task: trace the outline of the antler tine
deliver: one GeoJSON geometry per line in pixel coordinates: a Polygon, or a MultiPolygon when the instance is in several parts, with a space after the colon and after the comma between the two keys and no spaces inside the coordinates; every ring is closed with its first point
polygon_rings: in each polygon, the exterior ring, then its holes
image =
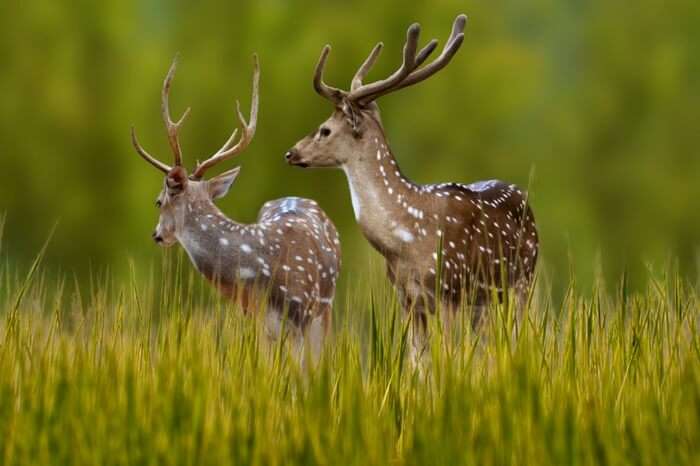
{"type": "Polygon", "coordinates": [[[351,91],[354,91],[362,85],[362,81],[366,76],[375,63],[383,48],[383,42],[377,43],[359,69],[358,69],[351,82],[351,91]]]}
{"type": "MultiPolygon", "coordinates": [[[[351,85],[351,91],[355,90],[361,86],[363,80],[375,63],[383,48],[384,44],[380,41],[373,49],[370,54],[362,65],[358,70],[352,80],[351,85]]],[[[432,39],[424,48],[419,51],[415,58],[414,68],[420,66],[435,49],[438,43],[436,39],[432,39]]]]}
{"type": "Polygon", "coordinates": [[[322,50],[321,54],[314,71],[314,75],[313,84],[314,88],[318,94],[335,103],[340,103],[345,93],[341,90],[326,84],[323,79],[323,74],[327,59],[331,49],[330,45],[326,44],[322,50]]]}
{"type": "Polygon", "coordinates": [[[164,81],[161,97],[162,96],[161,112],[168,136],[168,140],[174,155],[175,161],[175,166],[182,166],[182,160],[181,149],[178,138],[178,133],[183,123],[189,114],[190,108],[186,109],[182,116],[177,122],[173,122],[170,115],[169,104],[169,94],[173,77],[177,68],[178,56],[176,55],[164,81]]]}
{"type": "Polygon", "coordinates": [[[434,51],[438,44],[438,42],[436,39],[432,39],[416,56],[415,64],[415,68],[419,67],[429,56],[434,51]]]}
{"type": "Polygon", "coordinates": [[[371,97],[395,86],[408,76],[416,68],[416,53],[418,40],[420,32],[420,24],[414,23],[407,29],[407,37],[403,51],[403,62],[399,69],[386,79],[361,86],[349,93],[348,99],[358,102],[365,103],[363,102],[367,97],[371,101],[371,97]]]}
{"type": "Polygon", "coordinates": [[[397,86],[392,90],[397,90],[412,85],[428,78],[447,65],[460,47],[464,39],[464,30],[467,19],[467,15],[461,14],[455,19],[451,33],[439,57],[432,62],[421,69],[417,70],[412,73],[397,86]]]}
{"type": "Polygon", "coordinates": [[[164,173],[168,173],[172,168],[161,162],[150,155],[139,143],[137,139],[134,127],[132,125],[131,129],[131,133],[132,143],[135,149],[140,156],[149,163],[164,173]]]}
{"type": "Polygon", "coordinates": [[[237,127],[223,146],[212,156],[203,162],[198,164],[192,175],[192,179],[201,179],[207,169],[220,162],[238,154],[246,148],[252,140],[256,130],[259,104],[259,86],[260,70],[258,56],[254,54],[254,63],[253,84],[251,101],[250,120],[247,122],[240,109],[240,102],[236,100],[236,109],[241,131],[241,136],[237,143],[233,145],[238,131],[237,127]]]}

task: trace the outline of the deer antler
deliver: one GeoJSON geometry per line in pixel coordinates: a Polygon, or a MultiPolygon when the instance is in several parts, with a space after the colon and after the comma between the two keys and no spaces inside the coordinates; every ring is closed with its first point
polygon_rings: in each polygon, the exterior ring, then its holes
{"type": "Polygon", "coordinates": [[[131,132],[132,144],[139,155],[145,160],[156,168],[165,173],[168,173],[171,169],[171,167],[156,159],[149,154],[139,143],[137,139],[134,127],[132,125],[131,132]]]}
{"type": "MultiPolygon", "coordinates": [[[[415,84],[424,80],[431,76],[444,67],[449,63],[460,47],[464,39],[464,30],[467,19],[466,15],[462,14],[455,19],[450,36],[447,41],[439,57],[423,68],[415,71],[399,84],[399,86],[391,90],[397,90],[415,84]]],[[[437,45],[437,40],[434,44],[437,45]]]]}
{"type": "Polygon", "coordinates": [[[259,80],[260,72],[257,54],[254,54],[254,61],[253,85],[251,102],[250,121],[247,122],[240,109],[240,102],[236,101],[237,115],[241,130],[241,136],[237,143],[233,145],[239,130],[235,129],[229,138],[221,148],[213,155],[202,163],[198,163],[196,168],[190,178],[197,180],[201,179],[207,169],[222,161],[232,157],[244,150],[251,142],[256,130],[259,99],[259,80]]]}
{"type": "Polygon", "coordinates": [[[314,88],[318,94],[337,104],[340,103],[347,93],[346,92],[326,84],[323,79],[323,73],[326,63],[328,55],[331,49],[330,45],[326,44],[322,50],[321,54],[314,71],[314,75],[313,84],[314,88]]]}
{"type": "MultiPolygon", "coordinates": [[[[431,63],[420,69],[417,68],[424,62],[437,46],[437,41],[433,39],[417,54],[415,45],[412,41],[416,42],[421,28],[417,23],[408,28],[406,43],[404,47],[404,58],[401,67],[391,76],[384,80],[369,84],[359,85],[348,94],[348,99],[364,105],[383,95],[419,82],[431,76],[448,64],[463,42],[464,37],[463,33],[467,17],[462,14],[455,19],[451,33],[440,56],[431,63]]],[[[363,77],[373,62],[372,60],[366,70],[362,70],[369,61],[369,57],[361,69],[363,77]]]]}
{"type": "MultiPolygon", "coordinates": [[[[175,162],[175,166],[182,166],[182,161],[181,150],[178,139],[178,133],[181,126],[186,118],[189,114],[190,108],[188,107],[182,116],[177,122],[173,122],[170,116],[169,107],[169,93],[172,81],[177,65],[178,56],[176,56],[173,61],[164,81],[161,96],[162,96],[161,111],[168,135],[168,140],[174,154],[175,162]]],[[[132,143],[138,154],[148,162],[158,169],[166,173],[170,171],[171,167],[159,161],[150,155],[139,143],[136,136],[135,130],[132,125],[131,131],[132,139],[132,143]]]]}
{"type": "Polygon", "coordinates": [[[178,56],[176,56],[165,78],[161,95],[162,96],[161,111],[168,135],[168,140],[175,158],[175,166],[182,166],[182,159],[181,150],[178,138],[178,134],[181,126],[189,114],[190,108],[186,109],[182,116],[177,122],[173,122],[170,115],[169,104],[169,94],[172,80],[174,76],[177,66],[178,56]]]}
{"type": "Polygon", "coordinates": [[[314,87],[319,94],[336,103],[346,99],[360,105],[365,106],[381,96],[424,80],[446,66],[462,44],[464,37],[463,33],[467,17],[461,13],[454,21],[451,34],[446,43],[440,56],[431,63],[420,69],[419,68],[437,47],[437,42],[434,38],[418,52],[417,47],[420,30],[420,26],[415,23],[408,28],[406,40],[403,51],[403,59],[401,67],[386,79],[364,85],[363,80],[376,61],[383,47],[381,42],[376,45],[353,77],[350,92],[331,87],[323,82],[323,71],[330,48],[327,44],[323,49],[315,71],[314,82],[314,87]]]}
{"type": "MultiPolygon", "coordinates": [[[[212,156],[197,166],[191,177],[193,179],[201,179],[205,171],[212,166],[239,153],[249,145],[255,133],[257,121],[259,96],[259,64],[257,55],[254,55],[254,67],[253,86],[250,119],[248,123],[240,110],[240,103],[236,101],[238,118],[242,130],[241,137],[234,146],[234,142],[239,130],[235,129],[224,145],[212,156]]],[[[182,166],[182,155],[178,137],[179,130],[190,112],[189,106],[185,111],[180,119],[176,122],[172,120],[169,108],[169,94],[173,77],[176,70],[178,57],[176,56],[165,78],[162,90],[161,114],[166,127],[169,144],[173,152],[176,166],[182,166]]],[[[161,171],[167,173],[173,168],[151,156],[138,142],[134,128],[132,126],[132,142],[138,154],[145,160],[161,171]]]]}
{"type": "MultiPolygon", "coordinates": [[[[361,102],[364,97],[379,93],[386,89],[389,89],[395,86],[408,76],[416,67],[416,55],[418,40],[420,32],[420,27],[416,22],[408,28],[406,41],[403,50],[403,61],[401,66],[390,76],[383,80],[368,84],[364,84],[351,91],[348,95],[349,100],[357,102],[361,102]]],[[[369,61],[369,64],[361,75],[366,74],[373,63],[370,59],[373,57],[371,53],[364,65],[369,61]]],[[[363,71],[362,68],[357,72],[363,71]]]]}
{"type": "Polygon", "coordinates": [[[351,92],[362,86],[362,82],[364,78],[369,71],[375,63],[383,48],[384,44],[381,42],[377,43],[361,66],[357,71],[351,82],[351,92]]]}

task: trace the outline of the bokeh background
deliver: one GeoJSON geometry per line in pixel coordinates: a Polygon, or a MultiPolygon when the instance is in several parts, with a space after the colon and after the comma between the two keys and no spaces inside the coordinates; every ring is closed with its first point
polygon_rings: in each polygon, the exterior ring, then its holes
{"type": "Polygon", "coordinates": [[[175,53],[182,55],[171,98],[174,115],[193,106],[181,139],[188,164],[213,152],[223,143],[234,125],[234,101],[239,97],[247,108],[250,97],[251,53],[259,52],[262,70],[260,118],[255,142],[236,162],[244,167],[235,187],[219,205],[236,220],[253,221],[263,201],[287,195],[315,197],[340,228],[344,251],[344,287],[371,264],[381,263],[354,223],[346,180],[340,171],[303,170],[286,166],[282,154],[329,115],[330,105],[313,92],[310,76],[323,43],[334,45],[326,75],[328,82],[344,88],[373,45],[382,39],[387,47],[369,79],[384,77],[398,66],[406,27],[415,20],[423,25],[422,44],[434,36],[444,41],[457,12],[469,14],[465,44],[450,65],[425,83],[382,98],[380,104],[389,140],[405,173],[418,182],[469,181],[498,178],[528,186],[541,234],[544,269],[555,288],[563,286],[573,272],[579,282],[589,283],[599,267],[610,279],[628,271],[632,284],[643,282],[647,267],[673,260],[691,277],[696,277],[700,237],[700,4],[697,0],[481,1],[293,1],[271,0],[215,2],[100,0],[22,2],[0,1],[0,211],[6,214],[2,256],[12,264],[27,265],[58,220],[59,224],[46,258],[49,270],[83,277],[100,270],[127,274],[131,258],[138,268],[156,264],[164,253],[149,240],[158,215],[153,202],[162,182],[160,174],[137,157],[130,144],[129,127],[135,124],[143,146],[166,161],[171,160],[159,112],[161,82],[175,53]]]}

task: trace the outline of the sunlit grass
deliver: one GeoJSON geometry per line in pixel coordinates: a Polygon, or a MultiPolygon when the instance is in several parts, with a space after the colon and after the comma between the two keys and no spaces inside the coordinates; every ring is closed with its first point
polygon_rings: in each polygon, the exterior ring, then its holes
{"type": "Polygon", "coordinates": [[[572,285],[562,303],[554,305],[540,286],[516,336],[508,306],[493,307],[490,320],[478,335],[464,328],[458,340],[442,334],[438,325],[432,325],[433,341],[428,368],[422,376],[406,362],[407,328],[392,293],[379,273],[354,283],[346,301],[336,303],[335,331],[317,368],[305,373],[280,345],[271,355],[261,349],[262,334],[254,321],[209,293],[195,274],[178,270],[189,265],[177,259],[164,261],[163,269],[116,284],[109,276],[98,277],[78,294],[73,283],[45,284],[38,260],[28,273],[0,268],[2,326],[0,332],[0,462],[4,464],[378,464],[650,464],[698,464],[700,457],[700,339],[698,335],[698,291],[673,274],[652,279],[645,293],[629,293],[623,284],[608,293],[599,287],[584,298],[572,285]]]}

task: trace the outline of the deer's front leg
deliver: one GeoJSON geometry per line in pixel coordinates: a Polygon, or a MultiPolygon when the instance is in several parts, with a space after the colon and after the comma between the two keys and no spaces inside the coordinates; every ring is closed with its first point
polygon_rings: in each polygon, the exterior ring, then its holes
{"type": "Polygon", "coordinates": [[[410,319],[410,338],[409,357],[413,366],[421,371],[428,365],[430,353],[430,338],[428,324],[428,315],[434,308],[434,293],[426,289],[414,274],[408,273],[399,274],[394,266],[388,262],[388,278],[393,283],[403,310],[404,318],[410,319]]]}

